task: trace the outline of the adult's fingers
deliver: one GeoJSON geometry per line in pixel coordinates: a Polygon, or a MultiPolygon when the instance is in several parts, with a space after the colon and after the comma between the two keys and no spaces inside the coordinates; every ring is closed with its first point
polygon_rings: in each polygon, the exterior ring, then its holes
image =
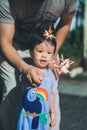
{"type": "Polygon", "coordinates": [[[32,86],[36,86],[40,84],[41,84],[41,83],[43,79],[43,78],[42,74],[39,69],[33,68],[29,71],[28,70],[27,77],[28,79],[32,85],[32,86]]]}
{"type": "Polygon", "coordinates": [[[50,61],[48,66],[53,72],[56,79],[60,78],[59,77],[59,67],[57,61],[53,60],[54,61],[50,61]]]}
{"type": "Polygon", "coordinates": [[[60,78],[59,77],[59,73],[56,67],[54,67],[53,72],[55,76],[56,79],[60,78]]]}

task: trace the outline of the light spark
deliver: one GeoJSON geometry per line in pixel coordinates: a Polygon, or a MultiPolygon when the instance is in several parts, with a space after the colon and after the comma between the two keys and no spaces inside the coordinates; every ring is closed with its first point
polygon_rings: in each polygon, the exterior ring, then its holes
{"type": "Polygon", "coordinates": [[[71,65],[75,62],[69,59],[64,59],[63,55],[61,55],[60,61],[58,65],[54,64],[56,65],[53,65],[57,67],[57,72],[58,70],[59,75],[63,73],[65,74],[70,73],[70,69],[69,71],[71,65]]]}

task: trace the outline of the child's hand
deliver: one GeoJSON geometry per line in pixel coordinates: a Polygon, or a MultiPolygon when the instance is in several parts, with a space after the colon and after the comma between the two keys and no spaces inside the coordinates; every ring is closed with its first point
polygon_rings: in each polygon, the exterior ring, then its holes
{"type": "Polygon", "coordinates": [[[51,127],[54,127],[56,124],[56,113],[51,113],[50,118],[50,123],[51,127]]]}

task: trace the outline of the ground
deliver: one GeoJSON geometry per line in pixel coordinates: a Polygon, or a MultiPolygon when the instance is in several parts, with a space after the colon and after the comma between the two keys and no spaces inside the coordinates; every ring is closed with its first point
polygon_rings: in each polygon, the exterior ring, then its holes
{"type": "Polygon", "coordinates": [[[61,121],[60,130],[87,130],[87,97],[74,96],[72,95],[60,94],[60,100],[61,116],[61,121]]]}

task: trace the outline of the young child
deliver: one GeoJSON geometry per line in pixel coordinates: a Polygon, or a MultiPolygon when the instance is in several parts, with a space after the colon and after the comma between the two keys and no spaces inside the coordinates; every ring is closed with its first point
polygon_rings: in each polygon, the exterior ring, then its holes
{"type": "MultiPolygon", "coordinates": [[[[53,56],[55,52],[56,46],[55,36],[52,33],[51,28],[48,29],[50,30],[46,30],[42,32],[36,32],[38,33],[34,35],[31,40],[30,54],[33,60],[34,65],[31,67],[36,67],[42,72],[43,76],[43,80],[41,84],[34,88],[31,87],[33,86],[28,85],[28,86],[25,90],[23,97],[23,106],[20,115],[18,123],[17,130],[48,130],[49,126],[49,120],[48,122],[49,116],[49,112],[50,114],[50,123],[51,127],[55,126],[56,122],[55,104],[55,100],[54,87],[55,78],[53,73],[48,67],[49,62],[51,61],[53,56]]],[[[26,84],[25,87],[27,86],[26,84]]]]}

